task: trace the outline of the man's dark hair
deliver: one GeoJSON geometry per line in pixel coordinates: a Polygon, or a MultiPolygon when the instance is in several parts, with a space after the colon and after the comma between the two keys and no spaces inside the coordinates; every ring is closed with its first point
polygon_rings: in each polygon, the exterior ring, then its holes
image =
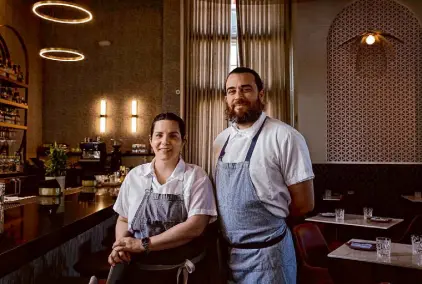
{"type": "Polygon", "coordinates": [[[250,68],[246,67],[237,67],[230,72],[226,78],[225,84],[224,88],[226,88],[227,80],[230,75],[233,74],[249,73],[253,75],[255,80],[255,82],[259,93],[262,89],[263,91],[263,83],[261,78],[257,72],[250,68]]]}
{"type": "Polygon", "coordinates": [[[162,113],[156,116],[153,121],[151,127],[150,135],[152,137],[154,130],[155,124],[157,121],[164,120],[169,120],[178,122],[180,133],[183,140],[185,138],[186,130],[185,124],[182,118],[181,118],[177,115],[173,113],[167,112],[169,113],[162,113]]]}

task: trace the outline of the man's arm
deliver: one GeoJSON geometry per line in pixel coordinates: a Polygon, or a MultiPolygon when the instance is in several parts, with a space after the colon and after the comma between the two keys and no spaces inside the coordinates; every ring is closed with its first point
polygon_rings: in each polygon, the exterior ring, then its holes
{"type": "Polygon", "coordinates": [[[309,180],[288,186],[289,191],[291,196],[290,213],[291,216],[296,217],[302,216],[314,209],[314,197],[313,180],[311,179],[309,180]]]}

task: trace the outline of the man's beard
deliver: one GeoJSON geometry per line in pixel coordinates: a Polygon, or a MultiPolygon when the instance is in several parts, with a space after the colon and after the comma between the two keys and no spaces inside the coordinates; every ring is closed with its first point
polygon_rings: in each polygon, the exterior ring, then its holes
{"type": "Polygon", "coordinates": [[[226,107],[225,114],[226,112],[226,117],[230,122],[239,124],[257,121],[262,113],[262,112],[264,108],[264,104],[258,99],[255,103],[251,103],[248,101],[244,99],[237,99],[239,100],[235,101],[232,108],[227,104],[226,103],[226,107]],[[234,110],[237,104],[238,105],[240,104],[248,106],[246,107],[248,108],[246,112],[237,112],[234,110]]]}

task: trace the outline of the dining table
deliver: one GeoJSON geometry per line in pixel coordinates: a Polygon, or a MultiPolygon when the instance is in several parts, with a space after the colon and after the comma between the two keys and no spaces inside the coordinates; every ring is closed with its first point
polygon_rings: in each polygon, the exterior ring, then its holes
{"type": "Polygon", "coordinates": [[[318,223],[326,238],[326,240],[330,245],[336,247],[339,245],[352,238],[372,239],[378,235],[390,236],[396,232],[388,230],[404,221],[404,219],[396,218],[374,216],[374,217],[365,219],[363,215],[353,214],[344,214],[344,220],[336,220],[334,212],[327,212],[325,213],[320,213],[314,216],[305,219],[305,221],[318,223]]]}
{"type": "Polygon", "coordinates": [[[402,195],[402,199],[403,198],[411,202],[416,203],[422,203],[422,197],[417,197],[413,195],[402,195]]]}
{"type": "Polygon", "coordinates": [[[378,257],[376,250],[376,241],[370,240],[352,239],[327,255],[329,262],[329,270],[334,280],[344,284],[353,283],[378,283],[382,282],[399,283],[422,283],[422,255],[412,255],[412,245],[391,242],[391,253],[389,257],[378,257]],[[357,249],[350,245],[352,243],[374,244],[371,249],[357,249]]]}
{"type": "Polygon", "coordinates": [[[306,218],[305,221],[332,224],[337,225],[352,226],[368,228],[380,229],[384,230],[389,229],[394,226],[404,221],[403,219],[395,218],[390,218],[386,217],[381,219],[382,218],[372,218],[364,219],[364,215],[350,214],[344,214],[344,220],[338,221],[333,215],[329,216],[322,216],[325,214],[319,214],[312,217],[306,218]]]}

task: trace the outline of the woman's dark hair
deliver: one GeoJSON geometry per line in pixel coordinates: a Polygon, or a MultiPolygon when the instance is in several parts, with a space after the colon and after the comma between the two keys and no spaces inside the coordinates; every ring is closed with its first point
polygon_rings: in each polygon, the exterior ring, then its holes
{"type": "Polygon", "coordinates": [[[257,72],[250,68],[246,67],[238,67],[234,69],[233,69],[226,78],[226,82],[225,83],[224,88],[226,88],[227,80],[230,75],[233,74],[249,73],[253,75],[255,80],[255,83],[259,93],[262,89],[263,91],[263,82],[261,78],[257,72]]]}
{"type": "Polygon", "coordinates": [[[173,113],[167,112],[169,113],[162,113],[156,116],[153,121],[151,127],[150,135],[152,137],[154,130],[155,124],[157,121],[166,120],[176,121],[178,124],[182,139],[186,138],[185,137],[186,131],[185,124],[182,118],[181,118],[177,115],[173,113]]]}

